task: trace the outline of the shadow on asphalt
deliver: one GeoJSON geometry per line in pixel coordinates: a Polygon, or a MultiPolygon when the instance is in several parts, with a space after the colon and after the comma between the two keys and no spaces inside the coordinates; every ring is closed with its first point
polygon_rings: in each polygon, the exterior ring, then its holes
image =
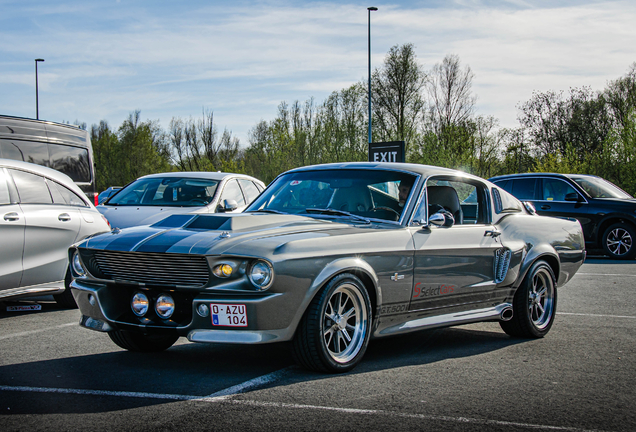
{"type": "MultiPolygon", "coordinates": [[[[0,367],[0,385],[93,390],[116,392],[140,392],[179,395],[205,396],[266,374],[292,366],[293,361],[289,344],[253,346],[194,344],[187,343],[177,345],[164,352],[148,354],[121,351],[10,365],[0,367]]],[[[453,358],[470,357],[499,350],[526,341],[512,338],[501,332],[480,331],[461,327],[419,331],[409,334],[371,341],[362,363],[348,375],[361,374],[415,365],[427,365],[453,358]]],[[[10,414],[45,414],[96,413],[173,403],[166,399],[12,391],[1,391],[0,396],[0,416],[10,414]]],[[[302,382],[332,379],[333,375],[310,372],[298,367],[292,367],[281,379],[259,388],[274,388],[302,382]]],[[[110,344],[111,340],[106,337],[103,343],[110,344]]]]}

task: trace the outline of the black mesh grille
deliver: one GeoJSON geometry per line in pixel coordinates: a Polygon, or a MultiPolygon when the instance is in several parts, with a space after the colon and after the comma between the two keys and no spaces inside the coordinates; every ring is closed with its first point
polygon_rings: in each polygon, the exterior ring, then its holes
{"type": "Polygon", "coordinates": [[[148,285],[165,286],[180,286],[194,288],[205,286],[209,280],[209,268],[205,256],[184,254],[127,252],[83,249],[80,253],[82,261],[89,272],[97,278],[129,282],[143,283],[148,285]]]}

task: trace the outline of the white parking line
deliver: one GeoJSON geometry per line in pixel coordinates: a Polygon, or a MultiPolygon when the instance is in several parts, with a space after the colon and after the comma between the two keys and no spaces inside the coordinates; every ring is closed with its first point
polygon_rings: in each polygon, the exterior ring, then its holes
{"type": "Polygon", "coordinates": [[[56,329],[72,326],[78,326],[77,321],[72,323],[68,323],[55,326],[51,327],[42,328],[42,329],[28,331],[17,333],[0,336],[0,340],[8,339],[10,338],[26,336],[56,329]]]}
{"type": "Polygon", "coordinates": [[[271,383],[280,379],[289,373],[292,367],[288,367],[271,373],[242,383],[214,393],[204,398],[207,400],[211,399],[224,398],[236,394],[244,392],[256,387],[271,383]]]}
{"type": "MultiPolygon", "coordinates": [[[[381,410],[372,410],[312,405],[293,404],[278,402],[264,402],[251,400],[229,399],[233,394],[213,396],[225,391],[217,392],[208,397],[168,394],[90,390],[17,386],[0,386],[0,391],[12,391],[67,394],[98,396],[125,397],[169,400],[176,401],[196,401],[212,403],[229,403],[255,407],[309,410],[319,410],[337,412],[345,414],[371,415],[432,421],[437,421],[466,424],[490,425],[543,430],[573,432],[607,432],[607,431],[584,429],[573,427],[536,424],[464,417],[438,416],[431,415],[381,410]]],[[[285,369],[262,377],[264,382],[270,382],[266,378],[277,374],[279,378],[285,369]]],[[[243,384],[252,383],[252,387],[260,384],[256,384],[257,379],[248,381],[243,384]]],[[[243,392],[250,386],[240,388],[243,392]]],[[[240,386],[229,387],[226,391],[240,386]]]]}
{"type": "Polygon", "coordinates": [[[562,315],[583,316],[593,317],[610,318],[619,318],[632,319],[636,319],[636,316],[629,316],[611,315],[595,314],[575,313],[561,312],[557,312],[557,315],[562,315]]]}

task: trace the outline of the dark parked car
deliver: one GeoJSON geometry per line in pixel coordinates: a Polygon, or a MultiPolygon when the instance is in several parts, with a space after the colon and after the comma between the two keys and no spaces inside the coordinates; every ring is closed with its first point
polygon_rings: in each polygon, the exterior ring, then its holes
{"type": "Polygon", "coordinates": [[[102,204],[104,202],[109,198],[119,191],[122,187],[118,186],[113,186],[109,187],[105,190],[99,193],[98,198],[98,204],[102,204]]]}
{"type": "Polygon", "coordinates": [[[517,199],[483,179],[457,171],[423,165],[391,163],[341,163],[298,168],[282,174],[241,214],[176,214],[152,225],[120,230],[86,240],[69,251],[74,276],[73,293],[81,309],[81,326],[107,333],[115,344],[130,351],[157,351],[169,348],[181,335],[194,342],[256,344],[291,341],[297,361],[311,370],[338,372],[350,370],[362,359],[370,337],[384,337],[428,328],[494,320],[510,335],[531,338],[544,337],[552,326],[556,312],[557,287],[565,284],[576,272],[585,258],[583,235],[578,221],[543,217],[529,213],[517,199]]]}
{"type": "Polygon", "coordinates": [[[618,187],[608,181],[596,176],[576,174],[533,173],[498,176],[489,180],[512,194],[520,200],[531,202],[539,215],[576,218],[582,225],[587,249],[603,250],[609,256],[616,259],[632,259],[636,254],[634,243],[636,236],[636,199],[618,187]]]}

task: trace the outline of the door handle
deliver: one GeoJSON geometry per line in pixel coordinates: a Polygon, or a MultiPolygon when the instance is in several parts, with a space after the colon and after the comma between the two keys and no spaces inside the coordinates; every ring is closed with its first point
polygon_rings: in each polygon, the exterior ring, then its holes
{"type": "Polygon", "coordinates": [[[70,221],[71,219],[70,215],[66,213],[65,213],[58,215],[58,220],[64,222],[70,221]]]}
{"type": "Polygon", "coordinates": [[[7,221],[15,221],[19,220],[19,214],[15,212],[11,212],[4,215],[4,220],[7,221]]]}
{"type": "Polygon", "coordinates": [[[542,205],[540,208],[543,210],[547,210],[551,208],[551,206],[547,205],[542,205]]]}
{"type": "Polygon", "coordinates": [[[495,229],[493,230],[489,230],[485,231],[484,236],[490,236],[494,238],[495,238],[501,235],[501,232],[495,229]]]}

